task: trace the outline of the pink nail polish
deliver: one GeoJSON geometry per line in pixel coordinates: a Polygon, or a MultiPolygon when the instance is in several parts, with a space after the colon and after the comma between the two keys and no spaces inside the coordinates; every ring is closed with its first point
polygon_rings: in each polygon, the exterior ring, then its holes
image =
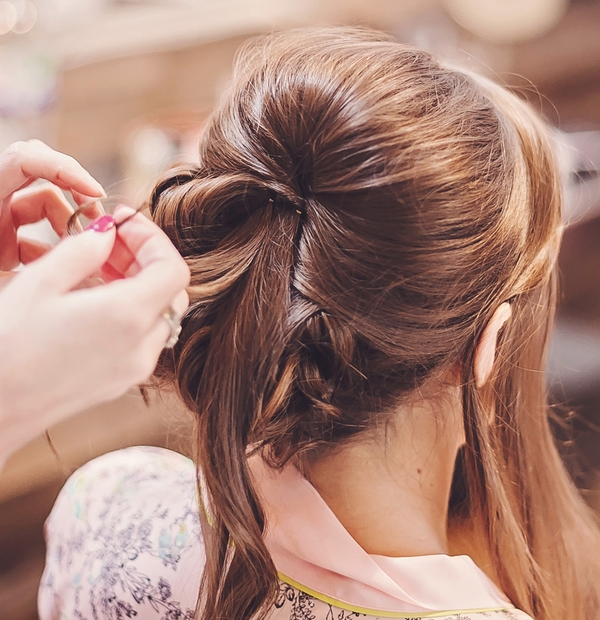
{"type": "Polygon", "coordinates": [[[102,215],[87,226],[85,230],[92,230],[96,232],[107,232],[113,228],[116,223],[114,217],[111,215],[102,215]]]}

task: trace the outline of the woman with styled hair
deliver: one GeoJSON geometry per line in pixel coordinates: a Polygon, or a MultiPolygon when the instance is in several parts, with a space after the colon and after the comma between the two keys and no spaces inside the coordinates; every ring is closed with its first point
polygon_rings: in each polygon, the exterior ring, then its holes
{"type": "Polygon", "coordinates": [[[599,617],[600,551],[597,524],[564,470],[548,425],[544,367],[555,302],[556,259],[561,229],[561,190],[546,126],[524,101],[484,78],[442,65],[429,54],[368,31],[343,29],[289,31],[248,44],[239,52],[232,89],[211,118],[201,140],[199,165],[174,169],[156,184],[149,210],[191,267],[190,305],[177,346],[163,354],[156,376],[174,387],[197,422],[196,464],[167,451],[134,448],[103,456],[78,470],[64,488],[48,522],[48,562],[40,593],[40,619],[195,618],[202,620],[396,618],[590,620],[599,617]]]}

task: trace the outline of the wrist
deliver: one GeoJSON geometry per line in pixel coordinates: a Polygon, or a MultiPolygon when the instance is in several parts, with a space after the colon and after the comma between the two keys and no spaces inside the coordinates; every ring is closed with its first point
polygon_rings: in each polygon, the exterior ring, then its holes
{"type": "Polygon", "coordinates": [[[28,367],[27,360],[18,359],[16,365],[11,363],[13,356],[8,353],[15,350],[14,343],[4,334],[0,332],[0,349],[3,353],[0,363],[0,469],[4,465],[11,455],[22,447],[43,430],[40,426],[39,407],[35,407],[35,395],[37,391],[33,385],[32,377],[37,374],[34,369],[31,375],[23,369],[28,367]]]}

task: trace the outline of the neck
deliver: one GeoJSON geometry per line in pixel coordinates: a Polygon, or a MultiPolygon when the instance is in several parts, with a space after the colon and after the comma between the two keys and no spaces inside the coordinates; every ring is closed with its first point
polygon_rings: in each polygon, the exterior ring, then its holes
{"type": "Polygon", "coordinates": [[[400,411],[396,417],[400,421],[381,432],[380,436],[367,440],[350,442],[310,462],[303,467],[304,473],[351,535],[367,553],[395,557],[444,554],[449,552],[447,529],[449,498],[454,464],[460,441],[460,426],[456,422],[455,409],[445,400],[445,408],[429,403],[413,407],[408,411],[400,411]]]}

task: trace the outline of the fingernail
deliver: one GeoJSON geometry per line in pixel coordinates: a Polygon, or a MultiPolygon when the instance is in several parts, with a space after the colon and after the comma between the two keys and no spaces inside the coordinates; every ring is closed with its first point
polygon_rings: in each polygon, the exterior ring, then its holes
{"type": "Polygon", "coordinates": [[[93,186],[97,189],[98,195],[101,198],[107,198],[106,193],[102,185],[95,179],[90,175],[89,176],[90,182],[92,186],[93,186]]]}
{"type": "Polygon", "coordinates": [[[91,230],[97,232],[107,232],[113,228],[116,223],[114,217],[111,215],[104,215],[91,222],[84,230],[91,230]]]}

